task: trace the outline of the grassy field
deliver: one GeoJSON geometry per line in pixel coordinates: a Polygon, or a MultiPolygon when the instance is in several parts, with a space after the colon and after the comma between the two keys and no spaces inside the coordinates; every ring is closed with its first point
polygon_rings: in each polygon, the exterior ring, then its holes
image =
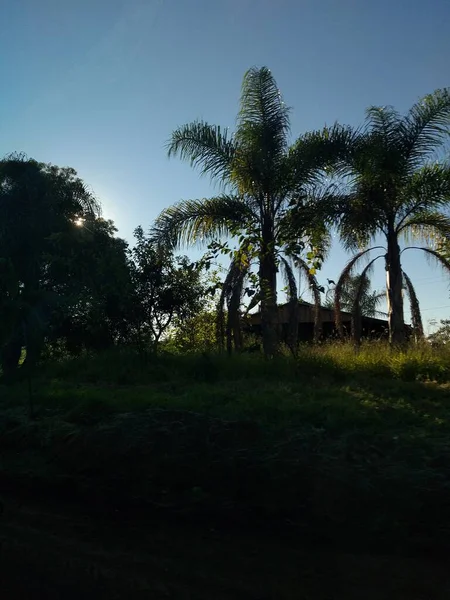
{"type": "Polygon", "coordinates": [[[36,585],[59,585],[71,578],[91,589],[123,589],[135,590],[126,597],[221,598],[409,598],[445,598],[450,590],[445,563],[450,547],[450,352],[422,347],[400,354],[375,343],[356,352],[345,344],[302,349],[298,358],[281,357],[271,363],[251,354],[237,357],[163,355],[144,364],[128,351],[55,363],[41,369],[31,382],[34,418],[30,420],[28,383],[0,389],[0,470],[5,509],[2,519],[2,552],[11,586],[20,589],[18,560],[27,572],[35,571],[36,585]],[[151,587],[146,567],[154,570],[155,590],[151,587]],[[57,566],[68,555],[71,568],[57,566]],[[147,537],[135,545],[137,530],[147,537]],[[117,575],[119,556],[126,566],[117,575]],[[224,585],[228,576],[235,584],[224,585]]]}

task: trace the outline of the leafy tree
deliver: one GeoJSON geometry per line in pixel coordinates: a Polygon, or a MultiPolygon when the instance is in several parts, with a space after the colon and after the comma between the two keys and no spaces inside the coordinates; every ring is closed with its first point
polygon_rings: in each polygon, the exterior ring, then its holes
{"type": "Polygon", "coordinates": [[[70,231],[53,235],[52,242],[48,257],[48,267],[43,285],[57,294],[57,302],[54,308],[47,338],[50,342],[57,343],[64,339],[66,348],[70,353],[77,353],[84,349],[99,350],[120,342],[127,342],[130,334],[130,314],[132,314],[132,299],[133,289],[128,258],[128,245],[124,240],[115,237],[116,229],[111,221],[98,218],[84,221],[70,231]]]}
{"type": "Polygon", "coordinates": [[[208,352],[217,348],[218,341],[216,336],[217,330],[216,326],[217,318],[215,310],[202,309],[189,318],[177,322],[171,336],[171,345],[178,351],[183,353],[196,352],[208,352]]]}
{"type": "Polygon", "coordinates": [[[0,307],[8,316],[9,327],[3,329],[2,350],[2,368],[5,376],[11,376],[17,368],[22,346],[26,346],[27,355],[25,363],[31,365],[36,361],[43,344],[43,336],[54,302],[55,294],[43,285],[48,268],[52,236],[73,231],[78,220],[95,216],[100,211],[97,201],[73,169],[39,163],[22,155],[11,155],[0,162],[0,257],[8,267],[0,307]]]}
{"type": "Polygon", "coordinates": [[[217,336],[216,338],[217,329],[216,325],[217,321],[217,316],[215,310],[200,310],[197,314],[177,324],[172,337],[172,342],[177,350],[183,353],[194,352],[209,352],[217,348],[217,336]]]}
{"type": "Polygon", "coordinates": [[[449,273],[450,263],[442,254],[430,247],[433,241],[450,236],[450,219],[444,210],[450,201],[450,165],[446,162],[433,162],[432,158],[448,137],[450,117],[450,90],[443,89],[426,96],[412,107],[404,117],[391,107],[373,107],[368,109],[366,124],[356,132],[346,127],[341,130],[340,151],[335,172],[343,178],[344,192],[340,195],[334,215],[338,222],[340,235],[347,249],[365,248],[355,255],[344,270],[336,287],[336,305],[339,309],[342,290],[358,261],[374,250],[381,250],[380,254],[371,260],[361,273],[363,277],[377,259],[385,259],[389,330],[391,343],[404,343],[405,331],[402,289],[405,281],[413,306],[413,319],[417,332],[421,329],[417,298],[410,280],[403,271],[401,263],[402,252],[420,248],[430,258],[435,260],[449,273]],[[415,246],[399,247],[402,238],[408,242],[412,238],[423,241],[427,245],[419,248],[415,246]],[[367,248],[368,243],[381,235],[385,239],[386,245],[367,248]]]}
{"type": "Polygon", "coordinates": [[[144,234],[142,227],[138,227],[135,231],[136,244],[130,252],[130,266],[133,285],[133,310],[132,323],[135,339],[141,351],[145,352],[148,346],[156,352],[160,342],[170,331],[171,327],[190,319],[200,311],[202,306],[202,301],[205,291],[201,276],[201,269],[196,264],[189,261],[187,257],[174,257],[172,249],[156,245],[152,239],[144,234]]]}
{"type": "Polygon", "coordinates": [[[169,145],[169,156],[177,155],[223,186],[224,192],[212,198],[184,201],[163,211],[157,220],[154,229],[154,238],[160,242],[174,247],[183,243],[208,242],[223,238],[236,238],[239,247],[234,253],[225,245],[222,250],[230,253],[231,259],[230,277],[226,281],[225,300],[232,315],[240,303],[240,296],[253,261],[257,263],[258,291],[261,307],[264,352],[268,356],[274,355],[277,345],[276,309],[277,305],[277,270],[292,271],[289,262],[279,260],[283,254],[296,258],[300,256],[307,240],[314,249],[312,257],[320,254],[318,249],[326,236],[325,228],[317,217],[311,195],[320,180],[321,169],[329,162],[333,149],[331,144],[323,144],[321,135],[315,134],[302,135],[293,145],[289,146],[289,110],[284,103],[271,72],[266,67],[250,69],[244,76],[236,132],[232,135],[225,129],[199,120],[174,130],[169,145]],[[289,206],[295,203],[297,218],[295,232],[291,225],[289,206]]]}
{"type": "Polygon", "coordinates": [[[432,344],[437,346],[446,345],[450,344],[450,319],[440,319],[440,327],[432,334],[428,336],[428,341],[432,344]]]}

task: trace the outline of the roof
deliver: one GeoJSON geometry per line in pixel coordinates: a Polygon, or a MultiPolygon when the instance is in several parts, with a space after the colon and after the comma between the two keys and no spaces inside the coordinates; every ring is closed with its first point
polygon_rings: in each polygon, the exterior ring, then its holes
{"type": "MultiPolygon", "coordinates": [[[[299,318],[300,322],[313,322],[314,320],[315,305],[309,302],[299,300],[300,312],[299,318]]],[[[289,319],[288,311],[289,303],[278,304],[278,314],[279,316],[278,323],[287,323],[289,319]]],[[[321,321],[335,321],[334,312],[335,309],[321,306],[321,321]]],[[[387,320],[374,317],[363,317],[364,320],[373,323],[382,324],[387,326],[387,320]]],[[[260,320],[260,311],[258,311],[249,315],[251,322],[256,325],[260,320]]],[[[344,322],[350,321],[352,317],[351,313],[347,311],[341,311],[341,317],[344,322]]]]}

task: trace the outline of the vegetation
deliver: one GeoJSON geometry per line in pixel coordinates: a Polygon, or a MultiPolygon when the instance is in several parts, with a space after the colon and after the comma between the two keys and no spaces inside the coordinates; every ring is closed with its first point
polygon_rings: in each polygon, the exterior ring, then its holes
{"type": "Polygon", "coordinates": [[[168,153],[186,159],[223,185],[223,193],[213,198],[184,201],[163,211],[148,233],[138,226],[132,245],[118,237],[113,223],[101,217],[99,202],[73,169],[44,164],[17,154],[0,161],[0,473],[2,484],[2,590],[9,597],[60,597],[63,587],[70,597],[154,597],[228,598],[284,598],[313,597],[441,599],[450,592],[446,570],[422,559],[448,556],[450,527],[450,352],[447,319],[429,340],[424,340],[418,297],[401,264],[401,235],[425,239],[425,253],[449,270],[450,169],[444,160],[430,164],[430,153],[445,142],[450,116],[449,91],[444,89],[426,97],[401,118],[392,108],[369,108],[367,124],[360,131],[338,125],[289,140],[289,116],[269,69],[248,70],[244,79],[235,134],[199,121],[174,131],[168,153]],[[333,290],[338,325],[342,307],[352,312],[355,345],[345,342],[298,344],[299,305],[295,269],[305,275],[315,298],[317,331],[321,289],[315,275],[329,248],[332,222],[347,248],[358,249],[333,290]],[[386,261],[390,343],[362,340],[358,326],[361,317],[378,315],[380,295],[370,289],[371,267],[379,257],[386,261]],[[280,344],[277,310],[277,273],[284,275],[290,316],[287,350],[280,344]],[[196,262],[174,253],[181,244],[206,241],[206,254],[196,262]],[[381,234],[387,246],[355,276],[356,265],[373,250],[366,245],[381,234]],[[263,349],[245,317],[256,305],[261,307],[263,349]],[[415,336],[406,343],[402,291],[411,301],[415,336]],[[345,576],[337,593],[328,566],[343,560],[345,576]],[[211,268],[221,253],[232,260],[224,279],[211,268]],[[238,557],[259,575],[241,574],[238,557]],[[364,577],[353,580],[355,561],[364,577]],[[136,540],[151,537],[151,550],[136,540]]]}
{"type": "Polygon", "coordinates": [[[323,143],[318,132],[301,136],[293,145],[289,146],[289,110],[283,101],[271,72],[267,68],[253,69],[245,74],[242,87],[241,103],[236,132],[229,136],[228,131],[201,121],[194,122],[175,130],[169,144],[169,155],[178,155],[226,187],[225,193],[210,199],[184,201],[163,211],[156,222],[154,230],[155,238],[161,243],[175,246],[184,242],[213,241],[212,249],[229,251],[228,246],[217,245],[217,238],[235,236],[239,243],[237,251],[229,252],[232,257],[230,272],[225,282],[223,301],[228,297],[229,329],[235,331],[234,344],[239,349],[241,336],[237,330],[236,313],[239,307],[245,280],[254,259],[258,262],[258,300],[261,305],[263,343],[265,354],[271,356],[275,355],[277,344],[276,314],[277,298],[277,270],[281,269],[285,272],[293,308],[297,305],[297,292],[290,262],[285,257],[295,258],[295,264],[308,272],[311,287],[317,287],[314,274],[300,255],[306,237],[314,249],[323,245],[325,236],[324,224],[320,223],[315,206],[315,194],[320,175],[332,159],[335,149],[332,143],[323,143]],[[297,216],[295,232],[291,225],[289,209],[294,203],[301,216],[297,216]]]}
{"type": "MultiPolygon", "coordinates": [[[[385,297],[385,292],[371,291],[371,282],[366,272],[364,275],[349,275],[343,283],[340,289],[340,309],[351,313],[356,309],[360,316],[373,317],[386,317],[387,315],[379,309],[381,303],[385,297]]],[[[329,308],[334,308],[335,300],[335,285],[327,291],[326,298],[324,305],[329,308]]]]}
{"type": "Polygon", "coordinates": [[[440,325],[436,331],[428,337],[429,341],[432,345],[445,345],[450,343],[450,319],[440,319],[440,325]]]}
{"type": "Polygon", "coordinates": [[[98,204],[72,169],[61,169],[13,155],[0,163],[0,254],[2,261],[2,287],[1,306],[3,314],[1,336],[2,351],[1,355],[3,372],[7,376],[12,375],[17,368],[23,344],[28,348],[26,363],[37,360],[44,341],[43,326],[53,305],[58,299],[53,291],[52,264],[54,256],[60,262],[64,253],[64,245],[75,246],[76,228],[73,223],[83,220],[92,221],[98,213],[98,204]]]}
{"type": "Polygon", "coordinates": [[[130,312],[133,316],[131,329],[140,353],[144,354],[150,348],[155,354],[161,340],[175,323],[180,324],[188,320],[190,321],[199,313],[206,290],[201,277],[201,268],[190,262],[187,257],[174,257],[170,249],[155,245],[152,240],[145,236],[142,228],[138,227],[135,232],[136,244],[129,253],[132,288],[130,303],[130,312]]]}
{"type": "MultiPolygon", "coordinates": [[[[446,162],[432,162],[433,157],[448,139],[450,115],[450,91],[439,90],[422,99],[412,107],[406,116],[402,116],[391,107],[372,107],[367,110],[367,119],[364,128],[355,131],[345,130],[342,136],[342,146],[336,166],[336,172],[347,179],[347,185],[342,189],[336,211],[339,221],[338,231],[347,249],[360,249],[344,270],[336,287],[336,313],[339,317],[340,290],[357,262],[371,251],[382,250],[381,254],[371,259],[361,274],[368,273],[375,261],[382,257],[385,262],[390,339],[394,343],[405,343],[405,330],[402,289],[405,282],[412,309],[413,327],[420,338],[423,334],[418,302],[411,280],[402,270],[401,255],[416,246],[399,247],[400,238],[415,238],[427,242],[446,239],[450,236],[450,219],[442,209],[448,206],[450,191],[450,165],[446,162]],[[367,248],[367,244],[381,235],[387,245],[367,248]]],[[[450,273],[450,263],[443,254],[428,246],[420,249],[450,273]]]]}

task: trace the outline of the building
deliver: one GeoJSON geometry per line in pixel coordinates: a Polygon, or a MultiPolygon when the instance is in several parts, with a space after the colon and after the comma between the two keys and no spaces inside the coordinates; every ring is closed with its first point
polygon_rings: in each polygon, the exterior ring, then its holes
{"type": "MultiPolygon", "coordinates": [[[[299,300],[298,331],[298,341],[313,341],[314,337],[315,307],[313,304],[299,300]]],[[[361,322],[361,336],[364,338],[371,338],[375,339],[388,338],[388,325],[387,320],[363,316],[361,322]]],[[[335,324],[335,310],[324,307],[320,307],[320,315],[319,319],[320,323],[321,339],[329,339],[337,336],[337,332],[335,324]]],[[[280,330],[281,338],[286,342],[288,335],[288,330],[290,311],[288,304],[278,305],[277,320],[280,330]]],[[[261,333],[261,316],[260,312],[249,314],[248,319],[247,331],[254,333],[257,335],[261,333]]],[[[352,317],[351,313],[345,311],[341,311],[341,317],[343,329],[345,334],[350,335],[351,331],[351,323],[352,317]]]]}

